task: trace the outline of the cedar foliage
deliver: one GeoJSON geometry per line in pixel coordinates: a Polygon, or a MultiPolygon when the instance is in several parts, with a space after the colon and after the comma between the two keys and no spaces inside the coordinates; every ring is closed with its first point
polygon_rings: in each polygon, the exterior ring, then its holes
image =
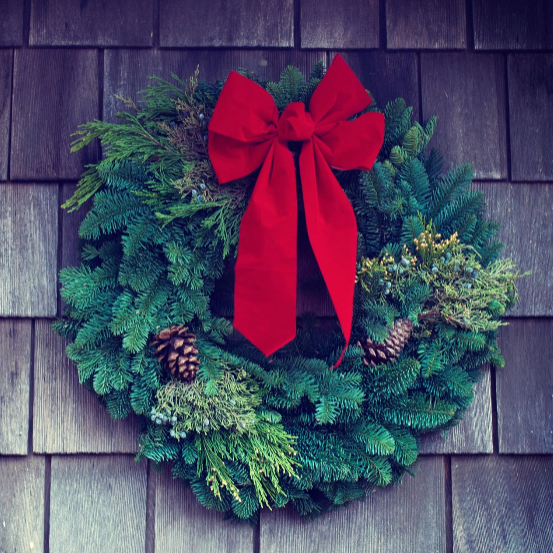
{"type": "MultiPolygon", "coordinates": [[[[290,502],[303,516],[311,517],[359,498],[374,489],[399,481],[417,459],[420,434],[456,425],[472,399],[479,366],[487,362],[502,364],[496,341],[500,315],[516,301],[514,266],[496,261],[501,246],[494,239],[498,226],[483,219],[484,194],[469,190],[473,172],[467,164],[442,175],[440,154],[425,150],[436,124],[432,118],[424,127],[411,120],[412,111],[401,98],[385,106],[386,132],[383,149],[372,171],[336,173],[356,212],[359,232],[359,269],[351,344],[339,369],[330,370],[343,345],[340,333],[322,329],[313,315],[301,317],[297,338],[268,359],[246,341],[231,338],[232,325],[214,313],[225,305],[225,260],[236,257],[240,221],[256,176],[222,186],[217,183],[207,157],[207,124],[223,83],[201,84],[195,74],[189,82],[153,80],[140,109],[129,101],[118,125],[94,121],[82,126],[74,150],[99,137],[105,154],[101,162],[86,169],[76,194],[65,207],[78,207],[91,198],[92,204],[78,232],[83,242],[81,265],[61,270],[62,296],[67,304],[65,316],[54,324],[57,331],[70,340],[66,353],[77,364],[80,380],[97,393],[113,418],[140,415],[143,425],[138,457],[171,464],[174,475],[190,485],[201,504],[255,524],[261,506],[281,507],[290,502]],[[149,344],[154,334],[172,325],[187,325],[198,337],[200,368],[193,384],[176,383],[159,365],[149,344]],[[372,367],[365,367],[360,339],[384,342],[397,317],[408,317],[414,324],[413,335],[397,359],[372,367]],[[465,280],[479,285],[443,292],[457,260],[465,280]],[[451,294],[463,292],[467,309],[458,314],[449,302],[451,294]],[[497,279],[470,279],[468,265],[490,275],[496,270],[497,279]],[[435,249],[430,257],[417,244],[429,232],[435,249]],[[458,239],[458,249],[440,250],[440,239],[449,243],[458,239]],[[489,283],[502,291],[497,300],[487,301],[494,292],[489,283]]],[[[291,101],[308,101],[324,73],[317,65],[307,83],[296,68],[286,68],[279,83],[261,83],[273,96],[280,110],[291,101]]]]}

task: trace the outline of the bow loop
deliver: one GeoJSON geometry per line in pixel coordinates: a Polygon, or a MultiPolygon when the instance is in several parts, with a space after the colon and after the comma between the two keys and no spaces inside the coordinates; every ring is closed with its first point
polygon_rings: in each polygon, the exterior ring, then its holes
{"type": "Polygon", "coordinates": [[[268,356],[294,338],[296,330],[297,204],[295,166],[286,142],[303,141],[299,164],[307,227],[310,242],[333,303],[347,346],[351,332],[357,241],[357,229],[354,211],[331,169],[370,169],[378,154],[384,137],[384,119],[381,114],[367,113],[352,121],[347,119],[369,106],[371,98],[343,59],[338,54],[312,96],[308,113],[303,102],[294,102],[287,106],[280,117],[271,95],[252,81],[235,73],[231,73],[220,95],[209,126],[209,154],[219,182],[224,182],[245,176],[262,166],[247,209],[241,221],[235,284],[235,328],[268,356]]]}

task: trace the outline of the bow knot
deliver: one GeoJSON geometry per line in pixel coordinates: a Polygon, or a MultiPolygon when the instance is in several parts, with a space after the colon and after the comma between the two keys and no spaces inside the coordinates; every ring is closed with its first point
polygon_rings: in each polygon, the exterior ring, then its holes
{"type": "Polygon", "coordinates": [[[299,168],[308,236],[335,309],[347,346],[350,339],[356,266],[357,229],[354,211],[332,170],[370,169],[376,159],[384,138],[384,116],[378,113],[366,113],[350,121],[371,103],[371,98],[342,57],[338,55],[312,95],[307,113],[303,102],[292,102],[280,116],[271,95],[253,81],[234,72],[230,74],[219,98],[209,125],[209,155],[219,182],[223,183],[243,177],[261,167],[249,204],[241,222],[235,277],[235,328],[268,356],[294,338],[296,331],[297,223],[298,211],[294,160],[287,141],[302,141],[302,148],[299,157],[299,168]]]}
{"type": "Polygon", "coordinates": [[[310,114],[305,111],[305,104],[302,102],[293,102],[285,108],[278,122],[278,136],[283,141],[304,141],[310,139],[313,134],[315,126],[314,122],[310,114]]]}

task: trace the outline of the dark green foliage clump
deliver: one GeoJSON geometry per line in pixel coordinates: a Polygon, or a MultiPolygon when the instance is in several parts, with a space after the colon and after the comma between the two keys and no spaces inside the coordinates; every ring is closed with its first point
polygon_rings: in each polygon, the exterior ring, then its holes
{"type": "MultiPolygon", "coordinates": [[[[297,338],[268,359],[246,341],[231,338],[231,324],[213,312],[223,303],[225,259],[235,258],[241,219],[256,176],[222,186],[216,180],[207,155],[207,124],[222,84],[202,84],[194,76],[189,83],[156,81],[146,92],[144,106],[122,116],[121,125],[95,122],[84,125],[76,149],[98,137],[103,142],[104,159],[87,170],[69,206],[78,206],[91,197],[92,206],[81,226],[82,264],[61,271],[62,295],[67,304],[65,317],[54,324],[59,333],[71,340],[66,352],[78,367],[80,380],[97,393],[115,419],[136,413],[143,421],[139,455],[157,463],[170,462],[174,475],[189,484],[203,506],[226,512],[234,518],[255,522],[261,506],[280,507],[291,502],[301,514],[310,517],[360,498],[372,490],[399,481],[417,459],[420,434],[456,425],[473,398],[473,386],[483,362],[502,363],[496,340],[501,315],[516,301],[515,270],[509,261],[496,261],[500,247],[494,238],[498,226],[483,219],[484,195],[471,190],[472,170],[467,164],[442,175],[439,153],[425,151],[436,123],[433,118],[423,127],[411,121],[411,109],[400,99],[385,107],[386,137],[380,156],[371,172],[336,173],[355,209],[359,231],[359,271],[355,297],[353,338],[338,369],[330,370],[344,345],[340,333],[323,329],[312,315],[301,317],[297,338]],[[175,383],[160,367],[149,344],[154,334],[172,325],[187,325],[198,338],[200,369],[194,384],[175,383]],[[398,359],[372,367],[365,366],[359,339],[385,340],[397,317],[408,317],[414,324],[413,334],[398,359]],[[452,279],[456,266],[462,274],[452,279]]],[[[271,93],[281,111],[290,101],[308,101],[324,73],[317,65],[307,84],[296,68],[286,68],[279,83],[260,83],[271,93]]]]}

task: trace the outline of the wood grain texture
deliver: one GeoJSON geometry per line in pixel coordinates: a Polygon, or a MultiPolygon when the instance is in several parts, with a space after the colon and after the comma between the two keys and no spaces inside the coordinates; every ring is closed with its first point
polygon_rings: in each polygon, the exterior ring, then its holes
{"type": "Polygon", "coordinates": [[[452,458],[453,548],[454,553],[494,552],[509,553],[544,553],[553,550],[553,527],[550,520],[553,515],[553,457],[468,456],[452,458]]]}
{"type": "Polygon", "coordinates": [[[253,2],[246,0],[234,0],[230,2],[223,0],[212,0],[208,2],[198,2],[194,0],[164,0],[160,5],[160,45],[167,47],[202,47],[213,46],[258,47],[262,46],[281,47],[293,46],[293,0],[260,0],[253,2]]]}
{"type": "Polygon", "coordinates": [[[487,206],[486,211],[488,217],[500,223],[499,241],[505,245],[502,256],[512,258],[518,266],[521,272],[531,271],[531,274],[518,281],[519,299],[515,307],[507,313],[512,316],[544,316],[553,315],[553,260],[551,254],[551,246],[553,239],[553,184],[489,183],[473,183],[473,188],[485,190],[487,206]]]}
{"type": "Polygon", "coordinates": [[[0,46],[20,46],[23,42],[23,29],[24,3],[20,0],[2,0],[0,3],[0,46]]]}
{"type": "Polygon", "coordinates": [[[132,97],[135,101],[141,98],[137,91],[144,90],[148,84],[148,77],[156,76],[171,80],[171,73],[175,73],[186,82],[199,64],[200,79],[210,81],[226,78],[231,70],[242,68],[254,71],[263,79],[278,80],[281,72],[287,65],[294,64],[308,75],[313,65],[320,60],[325,61],[325,52],[302,52],[294,50],[195,50],[186,51],[165,50],[107,50],[105,54],[104,77],[104,120],[114,121],[117,112],[124,110],[124,104],[114,96],[132,97]]]}
{"type": "Polygon", "coordinates": [[[224,521],[222,514],[216,511],[206,509],[200,505],[190,488],[185,488],[181,481],[173,479],[167,467],[162,475],[156,475],[155,546],[155,553],[164,553],[170,551],[177,551],[192,550],[196,553],[245,553],[253,551],[253,529],[246,524],[236,525],[224,521]]]}
{"type": "Polygon", "coordinates": [[[359,553],[363,552],[386,553],[445,552],[445,509],[444,461],[441,457],[422,457],[416,465],[421,469],[414,478],[407,475],[400,486],[378,491],[368,497],[365,502],[355,502],[340,510],[324,514],[312,523],[303,520],[291,509],[277,509],[272,512],[264,510],[261,515],[260,538],[260,552],[265,553],[330,553],[338,552],[359,553]]]}
{"type": "Polygon", "coordinates": [[[0,454],[25,455],[28,450],[29,415],[30,396],[31,342],[31,320],[0,319],[0,454]]]}
{"type": "Polygon", "coordinates": [[[79,383],[76,366],[65,356],[65,342],[52,331],[50,320],[38,320],[35,329],[35,364],[33,424],[33,448],[34,452],[57,453],[120,453],[135,452],[137,448],[138,432],[138,421],[133,417],[120,421],[113,421],[98,401],[97,397],[79,383]]]}
{"type": "Polygon", "coordinates": [[[417,48],[426,49],[462,49],[466,47],[466,0],[418,0],[414,1],[396,0],[386,0],[386,21],[387,47],[391,49],[417,48]]]}
{"type": "Polygon", "coordinates": [[[88,455],[84,456],[54,456],[52,460],[51,477],[49,553],[81,553],[85,552],[118,553],[144,553],[145,546],[147,463],[136,463],[132,456],[107,456],[88,455]]]}
{"type": "MultiPolygon", "coordinates": [[[[77,211],[70,212],[64,209],[61,212],[62,241],[61,246],[61,268],[78,265],[80,262],[80,255],[78,231],[81,223],[85,217],[91,206],[91,200],[77,211]]],[[[61,186],[61,195],[60,204],[63,205],[75,192],[77,187],[73,184],[66,183],[61,186]]]]}
{"type": "Polygon", "coordinates": [[[473,13],[474,43],[476,49],[483,49],[496,50],[541,49],[546,47],[548,30],[552,28],[547,7],[548,0],[530,0],[523,2],[512,0],[473,0],[473,13]]]}
{"type": "MultiPolygon", "coordinates": [[[[71,266],[75,266],[79,264],[81,259],[79,245],[79,241],[78,230],[82,221],[91,207],[92,201],[90,200],[77,211],[69,212],[65,209],[61,210],[61,246],[60,269],[71,266]]],[[[61,186],[61,192],[60,205],[63,205],[74,193],[77,187],[73,184],[66,183],[61,186]]],[[[58,313],[64,313],[66,304],[58,293],[58,313]]],[[[61,288],[58,281],[58,289],[61,288]]]]}
{"type": "Polygon", "coordinates": [[[508,327],[502,330],[499,343],[506,361],[505,369],[496,371],[497,419],[500,453],[553,453],[553,372],[551,368],[551,359],[553,355],[553,319],[511,319],[508,327]]]}
{"type": "Polygon", "coordinates": [[[511,140],[511,171],[513,180],[538,181],[553,180],[553,157],[552,153],[553,135],[553,54],[518,54],[509,56],[508,62],[510,134],[511,140]]]}
{"type": "Polygon", "coordinates": [[[448,431],[445,436],[443,432],[436,432],[422,435],[420,453],[425,454],[477,453],[493,453],[492,421],[491,377],[489,369],[485,367],[483,377],[474,387],[475,398],[467,410],[463,420],[456,426],[448,431]]]}
{"type": "Polygon", "coordinates": [[[0,184],[0,236],[2,240],[0,247],[0,316],[54,316],[56,312],[57,233],[58,185],[22,184],[0,184]]]}
{"type": "Polygon", "coordinates": [[[13,54],[13,50],[0,50],[0,180],[7,180],[8,176],[9,143],[10,127],[12,80],[13,54]]]}
{"type": "Polygon", "coordinates": [[[120,0],[109,2],[101,0],[88,0],[81,2],[70,0],[32,0],[31,7],[29,42],[31,46],[45,46],[49,45],[62,46],[151,46],[153,42],[153,0],[120,0]]]}
{"type": "Polygon", "coordinates": [[[0,457],[0,480],[2,484],[2,491],[0,495],[0,550],[4,553],[14,553],[25,552],[42,553],[44,549],[44,520],[45,458],[40,456],[28,456],[26,457],[0,457]]]}
{"type": "Polygon", "coordinates": [[[477,179],[496,179],[507,178],[505,74],[504,61],[500,54],[453,53],[422,53],[421,58],[422,102],[423,116],[425,120],[434,115],[438,115],[438,125],[431,145],[441,151],[446,159],[444,168],[448,169],[460,163],[471,162],[477,179]]]}
{"type": "MultiPolygon", "coordinates": [[[[419,96],[418,63],[417,55],[413,53],[397,52],[371,51],[359,52],[341,52],[343,56],[362,83],[370,92],[381,109],[385,107],[387,103],[401,97],[406,101],[407,105],[413,107],[413,120],[419,120],[419,96]]],[[[331,52],[332,59],[337,52],[331,52]]]]}
{"type": "Polygon", "coordinates": [[[77,153],[70,154],[70,145],[75,138],[71,136],[79,125],[98,117],[98,55],[96,51],[81,49],[25,49],[15,51],[13,106],[12,111],[11,180],[40,180],[76,179],[80,177],[84,165],[96,160],[98,146],[94,143],[77,153]]]}
{"type": "Polygon", "coordinates": [[[300,7],[301,48],[324,48],[331,49],[354,48],[378,48],[380,39],[379,20],[379,0],[351,0],[338,4],[332,0],[301,0],[300,7]]]}

